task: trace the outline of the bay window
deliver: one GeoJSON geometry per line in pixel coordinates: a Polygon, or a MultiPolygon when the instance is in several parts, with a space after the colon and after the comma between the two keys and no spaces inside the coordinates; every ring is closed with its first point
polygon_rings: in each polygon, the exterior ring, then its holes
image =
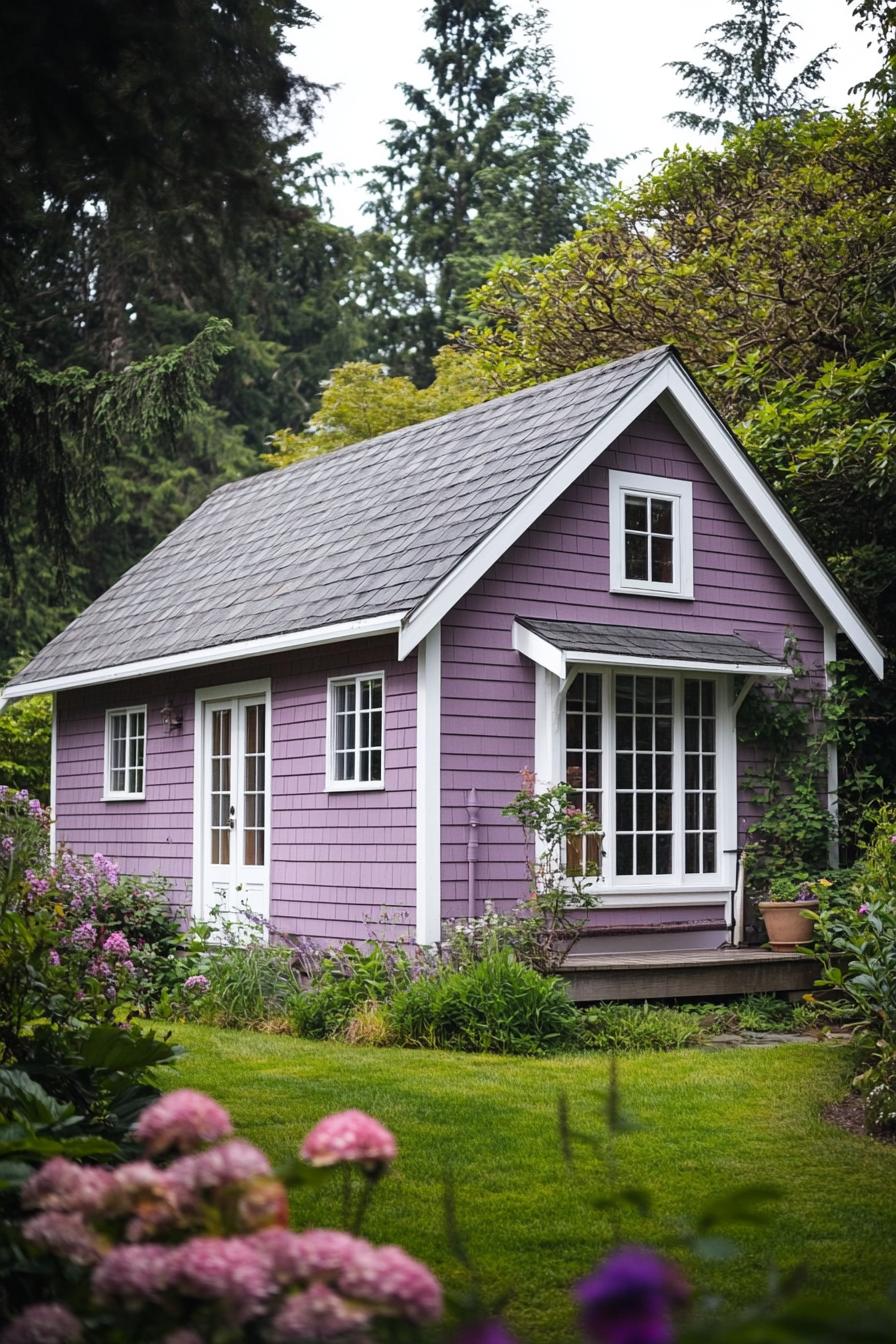
{"type": "MultiPolygon", "coordinates": [[[[574,672],[569,681],[562,710],[564,778],[573,790],[571,802],[592,811],[603,823],[601,873],[607,885],[618,889],[660,888],[722,884],[719,739],[720,679],[710,676],[677,672],[630,671],[607,668],[574,672]]],[[[599,837],[591,837],[588,854],[578,839],[566,854],[571,872],[593,872],[600,850],[599,837]]]]}

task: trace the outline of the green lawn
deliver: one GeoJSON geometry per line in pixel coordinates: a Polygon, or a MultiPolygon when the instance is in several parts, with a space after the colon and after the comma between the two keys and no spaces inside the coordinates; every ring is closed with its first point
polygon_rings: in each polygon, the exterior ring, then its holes
{"type": "MultiPolygon", "coordinates": [[[[330,1111],[356,1106],[377,1116],[397,1134],[401,1152],[393,1173],[380,1189],[366,1231],[373,1239],[397,1241],[428,1262],[448,1283],[463,1281],[443,1243],[441,1204],[442,1175],[450,1165],[455,1174],[460,1215],[474,1257],[489,1290],[514,1294],[508,1317],[532,1344],[557,1344],[569,1338],[568,1283],[587,1270],[607,1244],[606,1216],[593,1207],[604,1185],[598,1159],[583,1157],[571,1175],[565,1168],[556,1137],[556,1098],[565,1089],[577,1124],[600,1133],[598,1109],[607,1081],[607,1060],[597,1055],[531,1060],[319,1044],[295,1039],[181,1026],[174,1035],[188,1050],[169,1085],[198,1087],[229,1107],[238,1130],[278,1160],[292,1154],[313,1122],[330,1111]]],[[[734,1262],[694,1267],[695,1282],[739,1302],[760,1292],[771,1260],[787,1267],[806,1262],[810,1285],[836,1302],[883,1293],[896,1276],[892,1252],[896,1230],[896,1150],[836,1130],[819,1119],[822,1105],[845,1090],[849,1058],[837,1047],[796,1045],[753,1051],[683,1052],[625,1057],[620,1065],[624,1104],[642,1125],[616,1142],[622,1178],[653,1190],[658,1212],[647,1233],[655,1244],[671,1246],[676,1223],[714,1194],[740,1184],[771,1180],[786,1194],[769,1225],[736,1230],[742,1253],[734,1262]]],[[[295,1218],[306,1224],[339,1223],[336,1184],[296,1196],[295,1218]]],[[[644,1226],[632,1213],[623,1232],[628,1239],[644,1235],[644,1226]]]]}

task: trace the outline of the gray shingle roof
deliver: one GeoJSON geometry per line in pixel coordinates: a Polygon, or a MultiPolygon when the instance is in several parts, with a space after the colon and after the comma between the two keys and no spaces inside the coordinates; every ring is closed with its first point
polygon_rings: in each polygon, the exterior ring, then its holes
{"type": "Polygon", "coordinates": [[[566,652],[593,653],[633,659],[652,658],[729,665],[744,665],[768,667],[770,671],[782,668],[783,659],[776,657],[732,634],[705,634],[651,630],[636,627],[518,618],[518,622],[556,648],[566,652]]]}
{"type": "Polygon", "coordinates": [[[571,449],[672,352],[660,347],[284,468],[223,486],[37,655],[10,683],[24,683],[355,619],[411,610],[571,449]]]}

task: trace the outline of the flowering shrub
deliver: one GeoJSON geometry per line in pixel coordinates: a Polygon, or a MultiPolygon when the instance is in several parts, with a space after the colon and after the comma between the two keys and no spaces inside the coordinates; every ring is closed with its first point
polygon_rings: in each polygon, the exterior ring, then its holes
{"type": "MultiPolygon", "coordinates": [[[[144,1152],[139,1159],[114,1169],[81,1167],[61,1157],[51,1158],[22,1188],[23,1244],[53,1258],[52,1292],[60,1301],[26,1307],[1,1336],[4,1344],[53,1339],[118,1344],[124,1322],[127,1336],[144,1344],[263,1339],[279,1344],[316,1339],[366,1340],[375,1324],[382,1339],[394,1328],[425,1325],[442,1317],[442,1288],[428,1269],[397,1246],[375,1246],[357,1234],[325,1229],[296,1232],[287,1228],[286,1184],[259,1149],[233,1136],[230,1117],[215,1101],[201,1094],[182,1089],[163,1097],[142,1113],[134,1133],[144,1152]]],[[[289,1179],[309,1178],[313,1168],[356,1170],[363,1185],[359,1211],[365,1210],[371,1189],[397,1155],[394,1136],[374,1119],[354,1110],[324,1118],[308,1135],[289,1179]]]]}
{"type": "Polygon", "coordinates": [[[867,1118],[871,1128],[896,1133],[896,807],[886,805],[878,810],[871,838],[855,871],[851,899],[825,902],[816,917],[816,952],[822,964],[819,984],[837,991],[857,1021],[857,1039],[863,1050],[864,1070],[856,1080],[866,1092],[867,1118]]]}
{"type": "Polygon", "coordinates": [[[602,830],[599,820],[590,812],[576,805],[573,787],[563,783],[537,792],[534,774],[523,771],[523,788],[503,810],[503,815],[514,817],[524,830],[530,887],[527,904],[531,917],[517,926],[524,939],[517,948],[520,954],[533,968],[551,974],[557,971],[570,950],[585,932],[587,912],[600,905],[600,897],[594,886],[594,879],[599,877],[602,830]]]}

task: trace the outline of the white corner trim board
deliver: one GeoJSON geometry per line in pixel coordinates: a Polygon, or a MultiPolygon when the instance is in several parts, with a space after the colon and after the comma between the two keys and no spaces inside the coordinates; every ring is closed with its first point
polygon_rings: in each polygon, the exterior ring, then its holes
{"type": "Polygon", "coordinates": [[[875,674],[883,677],[884,653],[874,635],[794,523],[734,437],[672,352],[637,384],[609,414],[595,426],[481,542],[471,550],[402,623],[399,635],[399,656],[402,660],[559,496],[652,404],[657,401],[799,592],[847,636],[875,674]]]}
{"type": "Polygon", "coordinates": [[[71,674],[6,687],[0,698],[0,709],[5,701],[33,695],[117,682],[129,679],[287,651],[398,631],[405,613],[400,612],[326,625],[296,632],[290,632],[222,645],[208,647],[71,674]]]}
{"type": "Polygon", "coordinates": [[[438,623],[427,633],[417,652],[416,815],[416,942],[422,945],[432,944],[441,937],[441,627],[438,623]]]}

